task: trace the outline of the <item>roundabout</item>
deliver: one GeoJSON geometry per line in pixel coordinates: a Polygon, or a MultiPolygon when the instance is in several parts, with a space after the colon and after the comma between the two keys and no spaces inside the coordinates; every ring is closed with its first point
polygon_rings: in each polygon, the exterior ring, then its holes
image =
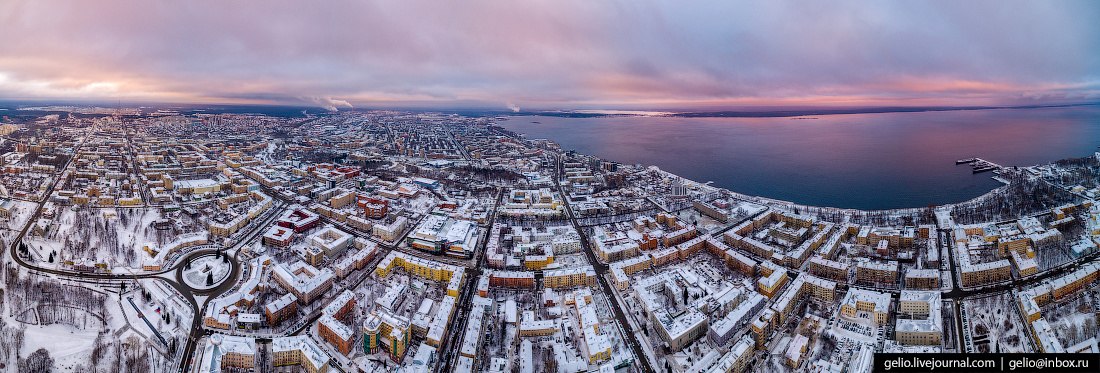
{"type": "Polygon", "coordinates": [[[218,256],[214,254],[210,254],[192,258],[184,264],[181,276],[184,284],[196,290],[207,290],[215,287],[229,277],[232,267],[227,256],[218,256]]]}
{"type": "Polygon", "coordinates": [[[230,254],[223,252],[219,253],[214,250],[201,250],[190,253],[184,257],[176,269],[176,279],[182,285],[190,289],[194,294],[199,295],[211,292],[231,284],[236,277],[239,270],[237,261],[230,254]]]}

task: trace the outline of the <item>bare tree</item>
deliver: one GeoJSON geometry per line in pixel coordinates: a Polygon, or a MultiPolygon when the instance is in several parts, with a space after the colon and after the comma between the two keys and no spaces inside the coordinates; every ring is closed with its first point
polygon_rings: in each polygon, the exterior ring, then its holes
{"type": "Polygon", "coordinates": [[[54,359],[50,356],[48,350],[41,348],[31,354],[25,359],[20,360],[18,364],[18,371],[23,372],[48,372],[52,371],[54,363],[54,359]]]}

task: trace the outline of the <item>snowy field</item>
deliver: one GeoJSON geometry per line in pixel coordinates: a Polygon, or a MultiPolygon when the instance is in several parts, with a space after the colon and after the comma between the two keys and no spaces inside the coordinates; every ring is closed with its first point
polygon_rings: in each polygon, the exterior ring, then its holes
{"type": "Polygon", "coordinates": [[[28,326],[25,332],[26,341],[20,352],[20,356],[27,356],[40,348],[46,348],[55,362],[54,368],[62,372],[71,372],[78,371],[74,368],[86,368],[89,361],[92,348],[99,333],[95,330],[81,330],[64,324],[54,324],[50,325],[36,325],[28,326]]]}
{"type": "MultiPolygon", "coordinates": [[[[5,295],[0,320],[0,371],[25,371],[31,366],[52,360],[52,372],[127,371],[155,371],[149,365],[150,361],[160,364],[169,361],[152,348],[148,341],[127,318],[125,307],[132,307],[120,302],[117,294],[118,287],[78,284],[67,281],[46,283],[46,278],[28,274],[9,266],[5,271],[5,295]],[[91,308],[97,311],[84,311],[91,308]]],[[[144,324],[139,327],[149,329],[144,324]]]]}

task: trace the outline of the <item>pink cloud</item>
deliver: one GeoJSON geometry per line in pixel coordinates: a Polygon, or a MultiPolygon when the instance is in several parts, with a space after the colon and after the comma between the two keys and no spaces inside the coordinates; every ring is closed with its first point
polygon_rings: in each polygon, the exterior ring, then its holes
{"type": "Polygon", "coordinates": [[[466,2],[377,2],[337,1],[314,4],[287,1],[181,2],[145,1],[82,2],[17,0],[0,3],[0,98],[94,98],[221,102],[298,103],[323,105],[344,100],[354,106],[447,105],[455,103],[498,107],[507,101],[526,108],[619,106],[667,108],[715,105],[900,103],[983,104],[1095,99],[1100,86],[1100,25],[1100,7],[1091,2],[1047,3],[1018,2],[797,4],[778,2],[706,2],[687,7],[672,3],[563,1],[507,2],[477,0],[466,2]]]}

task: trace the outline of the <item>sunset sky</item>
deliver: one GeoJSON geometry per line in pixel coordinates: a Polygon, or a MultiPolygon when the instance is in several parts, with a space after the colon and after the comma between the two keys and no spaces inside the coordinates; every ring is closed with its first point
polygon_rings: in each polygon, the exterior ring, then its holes
{"type": "Polygon", "coordinates": [[[112,100],[182,103],[245,103],[311,105],[322,107],[467,107],[543,109],[706,109],[768,106],[1005,105],[1100,101],[1100,1],[865,1],[861,2],[619,1],[320,1],[99,1],[7,0],[0,2],[0,99],[112,100]]]}

